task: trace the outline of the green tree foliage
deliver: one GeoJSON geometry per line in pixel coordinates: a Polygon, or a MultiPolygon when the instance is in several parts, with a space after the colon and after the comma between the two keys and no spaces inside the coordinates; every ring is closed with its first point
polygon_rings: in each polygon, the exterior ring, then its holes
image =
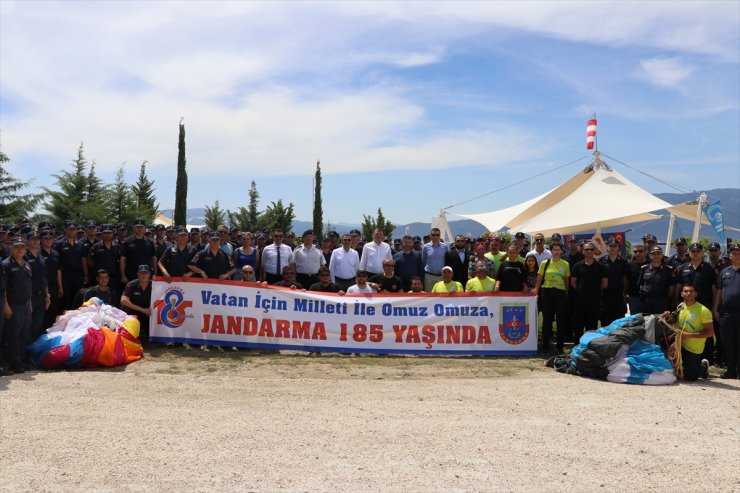
{"type": "Polygon", "coordinates": [[[368,215],[363,215],[364,220],[362,224],[363,238],[372,238],[372,233],[377,227],[383,231],[384,235],[390,237],[393,231],[396,227],[393,223],[386,219],[383,214],[381,208],[378,208],[376,219],[368,215]]]}
{"type": "Polygon", "coordinates": [[[248,193],[249,199],[249,203],[248,208],[240,207],[235,211],[227,211],[228,223],[230,227],[235,227],[244,232],[254,232],[258,229],[259,212],[258,208],[259,194],[257,191],[255,181],[252,181],[250,189],[248,193]]]}
{"type": "Polygon", "coordinates": [[[185,127],[181,118],[179,125],[178,155],[177,166],[176,193],[174,215],[174,224],[185,226],[187,218],[187,195],[188,183],[186,167],[185,144],[185,127]]]}
{"type": "Polygon", "coordinates": [[[212,231],[217,229],[219,225],[224,224],[225,222],[226,211],[220,208],[220,205],[218,199],[213,206],[205,206],[204,218],[205,224],[208,229],[212,231]]]}
{"type": "Polygon", "coordinates": [[[279,228],[287,232],[291,230],[293,221],[295,219],[294,206],[292,202],[286,207],[285,207],[281,198],[276,202],[272,202],[260,216],[259,223],[260,229],[265,228],[274,229],[279,228]]]}
{"type": "Polygon", "coordinates": [[[30,186],[30,182],[23,182],[13,177],[7,170],[7,166],[11,160],[2,152],[0,152],[0,221],[7,222],[14,222],[23,217],[29,217],[34,210],[41,197],[39,194],[22,194],[23,190],[30,186]]]}
{"type": "Polygon", "coordinates": [[[45,208],[54,218],[57,223],[61,223],[65,220],[70,219],[79,223],[88,218],[84,216],[89,183],[87,171],[87,162],[84,156],[84,147],[82,142],[78,149],[77,158],[71,162],[72,171],[63,171],[59,174],[51,175],[56,178],[56,187],[52,188],[43,187],[46,197],[45,208]]]}
{"type": "Polygon", "coordinates": [[[92,219],[100,224],[106,222],[110,216],[109,199],[109,194],[102,180],[96,175],[95,168],[95,162],[93,159],[86,180],[86,189],[83,203],[80,207],[80,216],[84,219],[92,219]]]}
{"type": "Polygon", "coordinates": [[[314,182],[314,193],[313,216],[313,228],[314,232],[317,237],[317,241],[320,242],[323,237],[323,219],[322,196],[322,179],[320,165],[320,161],[317,161],[314,182]]]}
{"type": "Polygon", "coordinates": [[[158,212],[159,206],[154,195],[154,182],[149,179],[146,173],[147,160],[141,163],[140,172],[137,182],[131,188],[131,190],[136,209],[137,216],[145,219],[148,223],[152,223],[158,212]]]}
{"type": "Polygon", "coordinates": [[[109,214],[110,222],[120,224],[120,223],[129,225],[136,215],[131,189],[125,181],[124,169],[125,163],[122,163],[117,171],[114,183],[108,187],[109,191],[109,214]]]}

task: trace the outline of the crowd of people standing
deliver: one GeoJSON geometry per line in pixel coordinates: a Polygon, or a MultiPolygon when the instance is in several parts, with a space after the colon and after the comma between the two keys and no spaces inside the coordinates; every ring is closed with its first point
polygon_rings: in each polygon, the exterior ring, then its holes
{"type": "MultiPolygon", "coordinates": [[[[298,240],[293,232],[277,229],[251,233],[221,225],[214,231],[197,228],[151,226],[137,218],[130,227],[123,225],[65,222],[60,235],[49,222],[0,226],[0,256],[3,260],[0,278],[4,316],[0,322],[2,345],[1,374],[22,372],[31,367],[24,348],[55,321],[57,315],[95,297],[140,317],[142,341],[147,342],[151,299],[151,277],[156,273],[169,283],[173,277],[188,278],[230,279],[340,294],[387,292],[392,293],[523,292],[536,295],[543,320],[540,350],[548,353],[555,335],[555,351],[562,354],[566,342],[577,342],[584,331],[607,325],[628,313],[657,313],[685,308],[685,286],[694,288],[696,302],[710,310],[714,331],[709,335],[702,330],[701,361],[727,366],[726,377],[737,378],[740,347],[740,246],[733,244],[724,259],[719,245],[711,242],[706,252],[700,243],[689,244],[683,237],[676,240],[677,254],[666,258],[654,235],[644,235],[642,243],[632,245],[632,259],[622,257],[620,241],[613,237],[605,240],[597,235],[587,242],[554,234],[547,241],[543,234],[534,234],[531,246],[525,234],[517,233],[512,237],[494,235],[473,239],[457,235],[452,243],[443,242],[440,230],[434,227],[425,238],[408,236],[392,241],[378,228],[366,242],[358,229],[341,236],[332,230],[317,245],[315,233],[307,229],[298,240]]],[[[690,351],[696,351],[700,343],[692,342],[690,351]]]]}

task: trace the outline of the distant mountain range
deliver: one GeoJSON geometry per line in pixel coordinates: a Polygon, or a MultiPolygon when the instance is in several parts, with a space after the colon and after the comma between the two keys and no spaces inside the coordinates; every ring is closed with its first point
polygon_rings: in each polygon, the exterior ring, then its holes
{"type": "MultiPolygon", "coordinates": [[[[740,228],[740,188],[723,188],[710,190],[706,192],[709,202],[721,201],[726,226],[740,228]]],[[[666,217],[649,223],[635,223],[613,228],[609,231],[621,231],[626,232],[627,239],[633,242],[640,241],[644,233],[654,233],[662,243],[667,232],[670,217],[666,217]]],[[[448,221],[453,235],[462,234],[469,237],[478,237],[487,231],[485,227],[474,221],[466,219],[448,221]]],[[[422,236],[428,233],[431,227],[431,222],[416,222],[398,226],[393,232],[393,237],[399,237],[408,234],[415,236],[422,236]]],[[[676,204],[697,200],[699,193],[682,194],[678,193],[658,193],[654,195],[671,204],[676,204]]],[[[690,237],[693,231],[693,222],[678,219],[674,226],[673,237],[683,236],[690,237]]],[[[187,209],[187,223],[193,225],[204,224],[205,208],[187,209]]],[[[353,229],[361,229],[361,223],[332,223],[331,227],[340,234],[346,233],[353,229]]],[[[312,228],[312,222],[308,221],[294,220],[293,228],[298,236],[307,229],[312,228]]],[[[717,235],[710,226],[702,226],[699,236],[708,238],[712,241],[718,241],[717,235]]],[[[166,217],[172,217],[174,210],[169,209],[161,211],[166,217]]],[[[728,231],[726,236],[740,239],[740,234],[728,231]]],[[[658,214],[667,214],[664,210],[654,212],[658,214]]]]}

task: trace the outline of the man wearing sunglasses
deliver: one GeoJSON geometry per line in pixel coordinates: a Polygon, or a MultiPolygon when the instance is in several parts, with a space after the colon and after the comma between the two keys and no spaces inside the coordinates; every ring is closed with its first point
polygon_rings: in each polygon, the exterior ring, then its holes
{"type": "Polygon", "coordinates": [[[575,295],[573,335],[573,342],[578,343],[584,330],[597,330],[598,322],[601,309],[601,294],[608,287],[607,266],[594,258],[595,247],[592,242],[584,242],[582,249],[584,259],[576,263],[571,270],[570,284],[575,295]]]}
{"type": "Polygon", "coordinates": [[[628,264],[628,304],[630,313],[634,314],[643,312],[640,301],[640,295],[638,282],[641,270],[643,266],[650,262],[647,258],[645,245],[638,243],[632,246],[632,259],[628,264]]]}
{"type": "Polygon", "coordinates": [[[271,285],[276,283],[282,281],[282,271],[283,267],[289,265],[291,261],[292,249],[283,243],[284,233],[282,229],[275,229],[273,232],[273,243],[264,247],[261,256],[262,275],[261,280],[266,282],[271,285]]]}
{"type": "Polygon", "coordinates": [[[432,228],[430,234],[430,241],[422,246],[422,260],[424,264],[424,281],[425,291],[430,292],[436,283],[442,280],[442,269],[445,265],[445,256],[448,250],[448,246],[441,241],[441,232],[439,228],[432,228]]]}

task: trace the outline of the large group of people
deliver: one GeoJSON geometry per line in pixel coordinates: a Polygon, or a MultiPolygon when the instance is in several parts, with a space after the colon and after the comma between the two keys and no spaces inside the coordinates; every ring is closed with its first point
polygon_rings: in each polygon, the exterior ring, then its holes
{"type": "MultiPolygon", "coordinates": [[[[376,293],[407,293],[514,292],[535,294],[543,319],[540,350],[549,353],[554,334],[556,351],[562,354],[566,342],[577,342],[584,331],[607,325],[629,313],[661,313],[678,310],[683,330],[693,333],[686,338],[687,364],[704,365],[724,365],[726,378],[737,378],[740,350],[740,245],[732,244],[723,259],[719,243],[709,243],[706,253],[702,244],[676,239],[676,254],[666,257],[653,234],[645,234],[642,243],[633,244],[631,259],[623,258],[619,239],[596,236],[586,241],[553,233],[548,242],[543,234],[534,234],[531,246],[525,234],[485,236],[476,240],[457,235],[451,243],[444,242],[439,228],[433,228],[425,238],[408,236],[392,241],[376,228],[366,243],[357,229],[343,235],[331,231],[317,244],[313,230],[304,231],[299,241],[293,232],[276,229],[251,233],[221,225],[217,229],[151,226],[138,218],[129,226],[86,222],[80,227],[72,221],[65,222],[59,235],[52,223],[0,225],[0,298],[4,316],[0,322],[0,374],[19,373],[32,368],[24,348],[53,323],[57,315],[95,297],[140,317],[142,342],[147,342],[151,299],[151,279],[155,273],[170,283],[173,277],[190,278],[229,279],[339,294],[376,293]],[[712,330],[707,330],[706,312],[691,307],[697,304],[709,311],[712,330]],[[692,324],[696,316],[702,321],[698,327],[692,324]]],[[[686,375],[697,375],[694,367],[686,375]]]]}

